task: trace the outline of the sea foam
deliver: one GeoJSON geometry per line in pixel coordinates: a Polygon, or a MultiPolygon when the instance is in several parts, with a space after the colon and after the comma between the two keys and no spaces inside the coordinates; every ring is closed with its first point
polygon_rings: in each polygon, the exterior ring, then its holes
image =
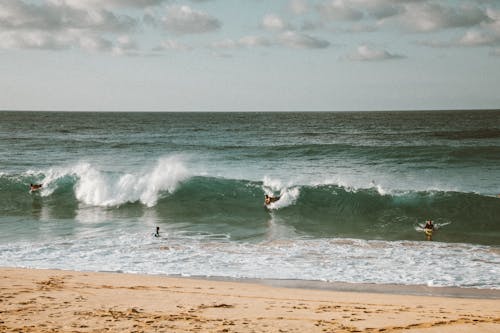
{"type": "Polygon", "coordinates": [[[172,193],[183,180],[187,179],[190,175],[181,158],[177,156],[159,158],[153,165],[137,172],[120,173],[103,171],[97,166],[88,162],[80,162],[72,166],[52,168],[45,172],[44,185],[42,196],[50,196],[57,188],[59,182],[66,177],[71,177],[75,179],[74,191],[76,199],[85,204],[95,206],[118,206],[130,202],[140,202],[149,207],[154,206],[163,193],[172,193]]]}

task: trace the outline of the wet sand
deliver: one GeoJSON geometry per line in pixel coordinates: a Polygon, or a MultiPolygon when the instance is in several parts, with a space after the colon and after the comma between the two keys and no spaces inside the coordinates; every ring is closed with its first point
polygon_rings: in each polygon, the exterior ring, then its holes
{"type": "Polygon", "coordinates": [[[394,293],[382,289],[378,292],[356,291],[336,291],[301,282],[261,283],[222,281],[111,273],[94,273],[67,271],[0,268],[0,332],[348,332],[500,332],[500,300],[485,297],[497,297],[498,291],[467,292],[459,297],[405,295],[404,290],[394,293]]]}

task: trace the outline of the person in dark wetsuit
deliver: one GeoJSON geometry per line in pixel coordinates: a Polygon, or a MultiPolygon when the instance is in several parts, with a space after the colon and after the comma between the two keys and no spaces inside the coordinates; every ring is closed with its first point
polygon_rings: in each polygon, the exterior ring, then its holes
{"type": "Polygon", "coordinates": [[[157,226],[156,229],[156,234],[155,232],[154,237],[160,237],[159,231],[160,227],[157,226]]]}

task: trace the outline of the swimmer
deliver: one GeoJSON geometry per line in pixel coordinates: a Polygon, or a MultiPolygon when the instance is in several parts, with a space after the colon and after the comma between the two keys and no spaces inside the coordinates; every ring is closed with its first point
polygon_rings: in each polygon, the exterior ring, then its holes
{"type": "Polygon", "coordinates": [[[160,229],[160,227],[156,227],[156,234],[155,232],[154,237],[160,237],[159,231],[160,229]]]}
{"type": "Polygon", "coordinates": [[[33,192],[34,192],[41,189],[42,188],[42,184],[30,184],[30,193],[33,192]]]}
{"type": "Polygon", "coordinates": [[[427,219],[426,224],[424,227],[424,231],[426,235],[427,240],[430,241],[432,240],[432,235],[435,228],[432,220],[428,220],[427,219]]]}
{"type": "Polygon", "coordinates": [[[272,197],[266,194],[265,197],[265,202],[264,202],[266,206],[270,204],[279,200],[280,199],[279,195],[278,197],[272,197]]]}

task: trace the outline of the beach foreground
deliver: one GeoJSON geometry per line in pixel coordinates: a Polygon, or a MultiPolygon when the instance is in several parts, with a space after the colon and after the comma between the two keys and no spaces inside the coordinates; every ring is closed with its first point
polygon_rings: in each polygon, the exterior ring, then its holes
{"type": "Polygon", "coordinates": [[[0,268],[0,332],[275,332],[398,332],[498,332],[500,328],[500,305],[497,299],[479,299],[435,297],[285,288],[280,288],[258,284],[110,273],[94,273],[66,271],[0,268]]]}

